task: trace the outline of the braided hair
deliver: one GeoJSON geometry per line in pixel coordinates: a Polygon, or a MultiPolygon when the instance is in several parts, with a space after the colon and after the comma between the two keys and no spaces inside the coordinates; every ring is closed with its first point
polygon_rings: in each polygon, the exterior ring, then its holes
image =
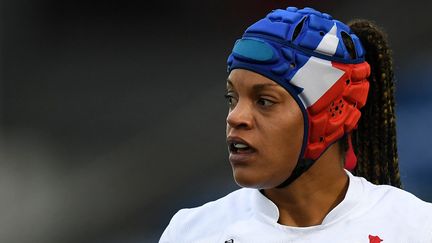
{"type": "MultiPolygon", "coordinates": [[[[370,86],[367,104],[361,109],[362,115],[359,121],[358,128],[352,132],[352,140],[354,151],[357,156],[358,160],[357,166],[353,172],[356,175],[364,177],[371,182],[377,184],[386,184],[401,187],[401,183],[399,170],[396,137],[394,85],[394,78],[391,53],[386,36],[383,31],[370,21],[366,20],[355,20],[348,23],[353,32],[359,37],[366,51],[366,61],[370,64],[371,70],[371,74],[369,78],[370,86]]],[[[346,151],[349,146],[346,137],[343,143],[346,151]]]]}

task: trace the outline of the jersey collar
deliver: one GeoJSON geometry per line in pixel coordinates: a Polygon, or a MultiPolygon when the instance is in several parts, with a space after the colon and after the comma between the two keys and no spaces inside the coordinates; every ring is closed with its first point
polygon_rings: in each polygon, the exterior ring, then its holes
{"type": "Polygon", "coordinates": [[[352,211],[359,203],[362,198],[363,190],[363,185],[361,179],[352,175],[349,171],[345,170],[349,178],[349,184],[347,192],[343,201],[330,211],[328,215],[324,219],[321,225],[308,227],[295,227],[280,225],[277,222],[279,218],[279,211],[276,205],[270,200],[262,194],[259,190],[255,190],[252,194],[251,202],[252,210],[255,216],[263,218],[267,221],[272,224],[277,224],[280,226],[288,228],[318,228],[325,227],[336,222],[340,219],[345,218],[343,217],[352,211]]]}

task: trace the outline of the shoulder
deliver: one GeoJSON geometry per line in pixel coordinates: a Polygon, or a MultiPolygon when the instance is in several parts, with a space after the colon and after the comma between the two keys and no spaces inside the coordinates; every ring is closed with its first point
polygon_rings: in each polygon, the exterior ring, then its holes
{"type": "Polygon", "coordinates": [[[375,203],[390,207],[393,209],[400,208],[404,210],[414,209],[418,212],[425,212],[432,213],[432,204],[424,201],[420,199],[411,193],[407,191],[388,185],[376,185],[371,183],[363,178],[356,177],[362,182],[365,193],[366,198],[372,199],[370,203],[375,203]]]}
{"type": "Polygon", "coordinates": [[[411,232],[415,232],[417,236],[423,239],[428,239],[432,241],[432,204],[424,201],[420,199],[411,193],[395,187],[387,185],[375,185],[362,178],[356,177],[355,179],[360,181],[363,184],[364,192],[363,204],[364,206],[363,210],[368,212],[370,218],[374,218],[375,222],[379,224],[393,225],[401,231],[411,232]]]}
{"type": "Polygon", "coordinates": [[[237,218],[246,212],[249,205],[249,200],[252,195],[254,189],[242,188],[231,193],[217,200],[209,202],[199,207],[182,209],[175,214],[171,222],[176,223],[176,221],[180,221],[182,224],[193,223],[200,221],[207,221],[208,224],[213,221],[218,222],[222,219],[226,220],[232,216],[234,216],[237,218]]]}
{"type": "Polygon", "coordinates": [[[161,238],[161,242],[172,242],[168,240],[164,241],[163,239],[169,238],[179,240],[180,238],[185,242],[193,242],[193,237],[197,237],[198,232],[203,235],[211,236],[223,231],[225,225],[230,225],[234,221],[250,217],[250,200],[254,193],[255,189],[241,188],[217,200],[209,202],[201,206],[193,208],[187,208],[179,210],[172,218],[168,226],[165,230],[161,238]],[[194,234],[189,236],[188,234],[194,234]]]}

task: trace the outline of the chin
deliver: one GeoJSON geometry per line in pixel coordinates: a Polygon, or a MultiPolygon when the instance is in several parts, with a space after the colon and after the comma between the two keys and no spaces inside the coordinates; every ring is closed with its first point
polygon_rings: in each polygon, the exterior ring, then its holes
{"type": "Polygon", "coordinates": [[[244,171],[234,170],[233,172],[233,176],[236,183],[238,185],[241,187],[259,189],[266,189],[273,188],[279,185],[281,183],[277,184],[278,183],[272,183],[256,176],[253,176],[252,173],[245,173],[244,171]]]}

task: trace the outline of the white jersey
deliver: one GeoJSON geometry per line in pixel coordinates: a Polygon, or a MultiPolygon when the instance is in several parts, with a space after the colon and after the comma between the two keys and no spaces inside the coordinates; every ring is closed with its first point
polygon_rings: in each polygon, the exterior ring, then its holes
{"type": "Polygon", "coordinates": [[[423,201],[405,191],[386,185],[374,185],[363,178],[356,177],[348,172],[349,178],[349,186],[344,200],[331,211],[324,219],[321,225],[306,227],[294,227],[278,224],[279,213],[276,205],[257,190],[244,188],[235,191],[222,198],[199,207],[190,209],[182,209],[174,215],[159,241],[161,243],[320,243],[432,243],[432,204],[423,201]]]}

